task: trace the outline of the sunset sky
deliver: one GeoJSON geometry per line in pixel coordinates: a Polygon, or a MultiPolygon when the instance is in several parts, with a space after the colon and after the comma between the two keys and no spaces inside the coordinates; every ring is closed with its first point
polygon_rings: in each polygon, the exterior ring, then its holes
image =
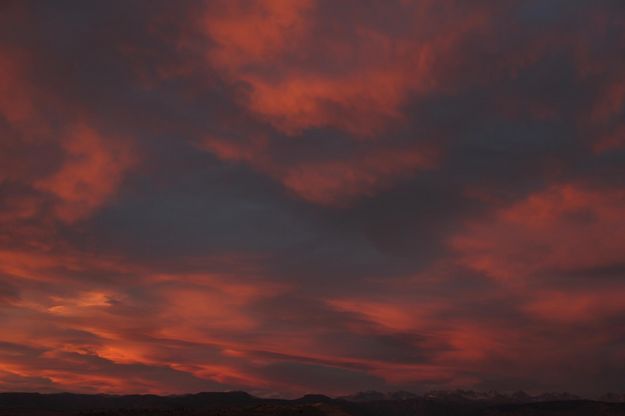
{"type": "Polygon", "coordinates": [[[625,388],[625,3],[621,0],[148,0],[4,0],[0,2],[0,391],[139,393],[185,393],[242,389],[258,395],[292,397],[311,392],[336,395],[366,390],[422,392],[435,389],[566,391],[589,396],[625,388]]]}

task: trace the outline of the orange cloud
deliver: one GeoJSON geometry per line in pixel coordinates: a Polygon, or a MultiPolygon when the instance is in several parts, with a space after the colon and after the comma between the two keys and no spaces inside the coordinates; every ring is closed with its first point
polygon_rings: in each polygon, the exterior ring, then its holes
{"type": "MultiPolygon", "coordinates": [[[[11,377],[39,378],[50,383],[43,390],[57,389],[74,391],[124,393],[133,392],[189,392],[189,386],[174,386],[164,377],[154,377],[154,371],[177,375],[198,386],[203,383],[235,383],[260,388],[267,382],[239,368],[244,357],[231,362],[227,350],[250,349],[248,344],[229,340],[229,334],[238,334],[252,330],[260,324],[246,309],[257,300],[285,292],[284,285],[254,282],[235,281],[232,277],[202,274],[153,274],[137,268],[132,273],[136,282],[152,283],[142,287],[141,294],[158,303],[146,305],[131,294],[107,288],[107,284],[66,280],[67,285],[55,289],[50,296],[33,286],[24,285],[18,301],[0,305],[3,313],[20,312],[5,328],[0,349],[0,364],[9,374],[0,374],[0,386],[5,381],[11,386],[11,377]],[[5,354],[3,349],[8,344],[21,346],[22,354],[5,354]],[[137,313],[138,308],[151,307],[151,314],[137,313]],[[212,356],[206,356],[206,350],[216,350],[212,356]],[[36,351],[36,358],[30,357],[27,351],[36,351]],[[80,374],[71,369],[77,366],[83,369],[80,374]],[[193,348],[201,352],[188,354],[193,348]],[[121,373],[128,372],[128,377],[120,377],[121,373]]],[[[29,268],[40,284],[60,282],[58,266],[69,267],[66,260],[49,258],[41,263],[30,263],[29,268]]],[[[90,274],[99,267],[92,263],[87,269],[90,274]]],[[[192,387],[199,391],[207,388],[192,387]]]]}
{"type": "Polygon", "coordinates": [[[125,173],[135,161],[127,145],[123,142],[104,138],[89,126],[85,125],[77,125],[71,129],[66,139],[63,140],[63,148],[66,153],[64,163],[58,171],[50,177],[41,180],[35,185],[38,189],[52,193],[57,199],[55,210],[57,217],[66,222],[71,222],[84,218],[108,200],[115,192],[125,173]]]}
{"type": "Polygon", "coordinates": [[[43,253],[35,253],[25,250],[0,250],[0,269],[2,273],[13,277],[38,280],[46,278],[46,273],[42,273],[42,270],[51,269],[62,264],[55,256],[43,253]]]}
{"type": "Polygon", "coordinates": [[[594,142],[593,148],[594,152],[600,154],[608,151],[625,147],[625,125],[619,125],[619,126],[607,134],[599,137],[600,138],[594,142]]]}
{"type": "Polygon", "coordinates": [[[625,311],[625,299],[622,292],[622,287],[612,288],[587,289],[583,291],[549,291],[534,293],[531,298],[524,307],[525,311],[536,318],[545,321],[551,321],[563,324],[591,324],[607,318],[621,316],[625,311]]]}
{"type": "MultiPolygon", "coordinates": [[[[136,160],[126,139],[104,137],[88,123],[82,122],[78,123],[64,117],[54,119],[53,114],[60,107],[71,114],[74,105],[66,101],[62,95],[52,95],[33,80],[30,72],[34,59],[25,53],[0,46],[0,121],[4,118],[7,130],[3,131],[0,156],[0,179],[51,194],[56,198],[53,215],[65,222],[72,222],[86,217],[114,194],[124,175],[136,160]],[[59,150],[65,155],[61,167],[55,172],[50,172],[50,168],[58,155],[54,150],[59,150]]],[[[7,201],[0,214],[0,220],[23,219],[36,216],[49,216],[43,196],[31,193],[17,196],[7,201]]]]}
{"type": "Polygon", "coordinates": [[[112,306],[117,301],[114,295],[103,291],[89,291],[78,294],[78,296],[70,298],[64,297],[53,297],[52,300],[54,304],[48,308],[48,311],[54,314],[69,315],[79,315],[85,312],[88,312],[94,308],[107,308],[112,306]]]}
{"type": "Polygon", "coordinates": [[[428,322],[433,309],[433,305],[422,305],[418,308],[413,308],[409,309],[403,304],[397,301],[391,302],[370,301],[362,299],[332,299],[327,302],[331,307],[339,311],[345,311],[354,313],[377,325],[382,329],[397,331],[408,331],[417,330],[424,327],[428,322]]]}
{"type": "Polygon", "coordinates": [[[533,194],[515,204],[495,211],[493,220],[472,223],[467,226],[467,231],[452,238],[451,245],[458,252],[463,263],[492,277],[504,279],[523,279],[539,273],[553,273],[607,267],[622,262],[622,248],[625,244],[625,190],[618,188],[591,189],[579,184],[554,185],[543,191],[533,194]]]}
{"type": "Polygon", "coordinates": [[[408,176],[416,171],[432,168],[435,160],[427,151],[423,151],[408,149],[384,149],[377,152],[356,157],[350,160],[302,164],[288,168],[280,175],[280,179],[284,186],[293,191],[302,198],[312,202],[324,205],[340,204],[357,197],[375,194],[400,178],[408,176]]]}
{"type": "Polygon", "coordinates": [[[8,123],[12,124],[19,124],[23,123],[31,118],[34,106],[31,101],[29,93],[20,74],[21,70],[15,55],[6,50],[0,49],[0,115],[5,118],[8,123]]]}
{"type": "Polygon", "coordinates": [[[230,68],[239,68],[254,62],[277,57],[285,50],[295,50],[298,46],[297,40],[306,32],[308,19],[307,15],[313,7],[313,0],[307,0],[295,2],[285,0],[274,0],[262,1],[258,0],[246,1],[237,0],[231,1],[220,0],[209,4],[203,21],[206,32],[216,43],[216,48],[210,52],[210,58],[223,67],[230,68]]]}
{"type": "Polygon", "coordinates": [[[266,173],[275,178],[285,187],[303,199],[321,205],[343,205],[359,197],[373,195],[390,186],[395,182],[416,172],[434,168],[438,161],[438,153],[425,145],[413,145],[409,147],[387,147],[355,152],[344,158],[336,160],[307,161],[287,163],[274,161],[266,150],[270,144],[264,139],[249,140],[249,144],[241,144],[217,138],[208,138],[202,143],[202,147],[214,153],[223,160],[248,163],[260,171],[266,173]]]}
{"type": "Polygon", "coordinates": [[[371,136],[385,130],[391,121],[403,120],[402,107],[408,95],[446,88],[452,85],[440,75],[440,65],[455,54],[462,54],[458,48],[464,36],[482,29],[486,23],[485,10],[480,8],[462,9],[467,14],[457,19],[444,19],[436,10],[441,7],[451,12],[454,8],[450,2],[430,1],[392,6],[397,18],[412,16],[412,32],[397,37],[357,19],[347,28],[339,29],[333,17],[324,15],[316,1],[293,2],[279,1],[220,2],[208,8],[201,26],[213,44],[206,57],[231,82],[246,82],[251,88],[245,104],[254,112],[286,134],[296,135],[307,128],[329,126],[341,129],[361,137],[371,136]]]}

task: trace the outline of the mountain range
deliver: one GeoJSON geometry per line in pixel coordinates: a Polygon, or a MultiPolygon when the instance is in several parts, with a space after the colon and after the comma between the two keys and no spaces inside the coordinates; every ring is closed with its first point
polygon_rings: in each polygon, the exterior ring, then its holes
{"type": "Polygon", "coordinates": [[[289,416],[293,415],[312,416],[501,416],[510,415],[519,416],[542,415],[565,416],[599,415],[610,416],[625,415],[625,395],[612,393],[599,400],[588,400],[565,393],[550,393],[533,396],[523,392],[508,394],[493,392],[484,393],[465,390],[435,391],[420,395],[404,391],[387,393],[371,391],[361,392],[353,395],[334,398],[322,395],[308,395],[292,400],[258,398],[244,392],[204,393],[170,396],[146,395],[94,395],[63,393],[51,394],[27,393],[0,393],[0,415],[5,416],[253,416],[289,416]]]}

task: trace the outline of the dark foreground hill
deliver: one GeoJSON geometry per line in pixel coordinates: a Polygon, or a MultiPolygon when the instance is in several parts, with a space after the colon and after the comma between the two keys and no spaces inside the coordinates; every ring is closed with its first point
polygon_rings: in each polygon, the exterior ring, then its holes
{"type": "Polygon", "coordinates": [[[616,416],[625,415],[625,403],[613,403],[585,400],[534,401],[529,397],[525,403],[519,398],[508,400],[485,398],[473,400],[460,399],[455,395],[445,395],[425,396],[407,395],[384,397],[374,397],[370,400],[353,400],[348,397],[335,399],[319,395],[309,395],[296,400],[260,399],[243,392],[205,393],[175,396],[137,395],[118,396],[100,395],[14,393],[0,393],[0,416],[7,416],[531,416],[616,416]]]}

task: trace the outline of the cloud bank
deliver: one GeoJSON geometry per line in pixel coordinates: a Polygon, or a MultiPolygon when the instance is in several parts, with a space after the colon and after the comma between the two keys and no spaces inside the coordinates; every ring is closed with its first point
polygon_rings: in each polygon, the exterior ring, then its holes
{"type": "Polygon", "coordinates": [[[309,392],[340,394],[367,389],[420,391],[445,388],[563,390],[589,395],[622,388],[625,309],[625,20],[625,9],[619,1],[530,0],[505,2],[440,0],[398,1],[255,0],[62,2],[7,1],[0,8],[0,390],[175,393],[242,388],[257,394],[293,396],[309,392]]]}

